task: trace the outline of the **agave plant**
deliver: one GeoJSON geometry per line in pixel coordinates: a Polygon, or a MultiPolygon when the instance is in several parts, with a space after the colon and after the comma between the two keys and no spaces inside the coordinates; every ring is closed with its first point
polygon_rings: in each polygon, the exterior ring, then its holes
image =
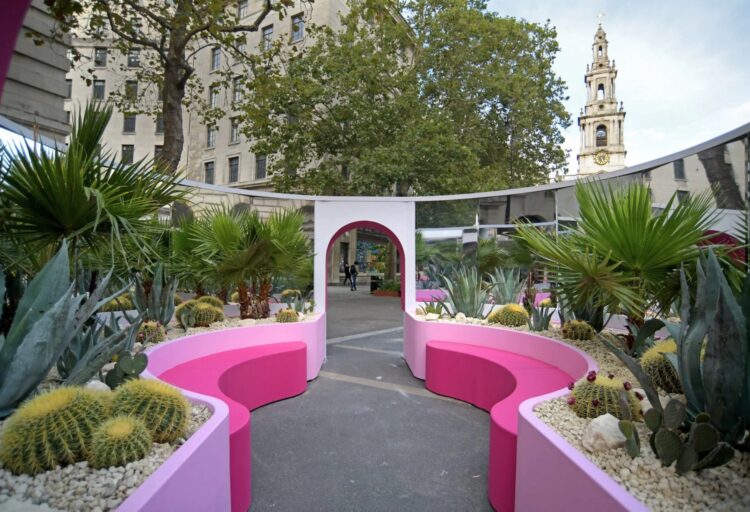
{"type": "Polygon", "coordinates": [[[639,183],[617,189],[594,182],[577,185],[576,192],[580,213],[580,220],[576,228],[564,236],[555,237],[531,226],[519,225],[518,234],[542,261],[553,276],[562,301],[573,311],[595,308],[599,315],[605,307],[614,312],[624,308],[633,324],[642,323],[646,312],[653,307],[666,310],[679,294],[679,270],[682,263],[695,260],[700,250],[699,244],[707,238],[706,232],[716,219],[709,195],[692,196],[679,202],[674,195],[661,212],[653,212],[649,188],[639,183]]]}
{"type": "Polygon", "coordinates": [[[520,270],[512,268],[505,270],[501,268],[496,268],[493,273],[489,275],[491,283],[491,292],[497,304],[517,303],[524,286],[524,282],[520,277],[520,270]]]}
{"type": "Polygon", "coordinates": [[[488,315],[484,311],[489,296],[488,291],[482,280],[481,274],[475,269],[461,266],[450,276],[444,276],[446,298],[439,302],[445,311],[454,317],[460,312],[468,317],[485,319],[488,315]]]}

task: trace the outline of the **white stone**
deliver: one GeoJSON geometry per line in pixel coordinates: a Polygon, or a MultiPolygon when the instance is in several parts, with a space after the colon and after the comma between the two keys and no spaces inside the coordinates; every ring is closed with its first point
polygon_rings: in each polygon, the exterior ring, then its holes
{"type": "Polygon", "coordinates": [[[605,414],[592,420],[586,428],[582,440],[582,444],[588,451],[595,452],[608,450],[624,446],[626,441],[625,437],[620,431],[618,425],[618,419],[614,416],[610,414],[605,414]]]}
{"type": "Polygon", "coordinates": [[[429,321],[439,320],[439,315],[435,313],[430,313],[425,316],[425,318],[428,322],[429,321]]]}
{"type": "Polygon", "coordinates": [[[456,314],[455,319],[458,322],[466,322],[467,320],[467,318],[465,314],[461,312],[460,312],[456,314]]]}
{"type": "Polygon", "coordinates": [[[84,388],[98,391],[110,391],[110,388],[104,383],[99,380],[93,379],[85,384],[84,388]]]}

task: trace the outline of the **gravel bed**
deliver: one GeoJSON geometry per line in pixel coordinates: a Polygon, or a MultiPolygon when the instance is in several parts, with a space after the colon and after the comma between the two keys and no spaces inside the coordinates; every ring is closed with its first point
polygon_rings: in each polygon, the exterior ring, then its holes
{"type": "MultiPolygon", "coordinates": [[[[39,510],[80,511],[102,512],[115,509],[147,479],[157,468],[210,418],[212,413],[208,407],[192,404],[187,436],[174,444],[164,444],[154,443],[153,448],[149,455],[143,459],[130,463],[123,467],[113,467],[105,469],[91,469],[85,461],[32,476],[26,475],[15,475],[4,469],[0,462],[0,510],[7,506],[8,511],[13,509],[18,502],[49,507],[39,510]]],[[[0,436],[2,433],[3,422],[0,422],[0,436]]]]}

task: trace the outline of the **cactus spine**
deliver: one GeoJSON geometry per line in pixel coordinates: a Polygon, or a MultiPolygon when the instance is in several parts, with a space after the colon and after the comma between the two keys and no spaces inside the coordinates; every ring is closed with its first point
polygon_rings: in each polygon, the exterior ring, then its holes
{"type": "Polygon", "coordinates": [[[142,343],[160,343],[166,339],[166,332],[163,326],[159,323],[155,321],[148,321],[142,323],[139,329],[138,336],[138,341],[142,343]]]}
{"type": "Polygon", "coordinates": [[[641,418],[641,408],[640,401],[631,390],[631,384],[610,376],[597,375],[596,371],[592,371],[583,379],[574,385],[572,389],[572,396],[567,402],[578,416],[585,418],[594,418],[607,413],[611,414],[619,419],[634,418],[641,418]],[[626,403],[630,409],[624,412],[620,397],[621,390],[626,392],[626,403]]]}
{"type": "Polygon", "coordinates": [[[216,308],[223,309],[224,304],[222,300],[217,297],[213,296],[202,296],[195,300],[199,303],[206,303],[211,305],[216,308]]]}
{"type": "Polygon", "coordinates": [[[640,360],[641,365],[656,386],[668,393],[674,393],[683,394],[682,386],[677,372],[671,363],[663,354],[676,353],[677,349],[676,341],[670,338],[653,346],[644,353],[640,360]]]}
{"type": "Polygon", "coordinates": [[[593,339],[596,333],[592,326],[587,323],[587,322],[579,320],[572,320],[562,325],[562,334],[565,339],[578,340],[589,340],[593,339]]]}
{"type": "Polygon", "coordinates": [[[298,313],[292,309],[287,308],[279,311],[276,316],[276,321],[279,323],[283,323],[298,322],[298,313]]]}
{"type": "Polygon", "coordinates": [[[143,421],[134,417],[120,416],[108,420],[98,427],[94,433],[88,459],[91,466],[95,468],[105,468],[113,466],[122,466],[130,462],[138,460],[146,456],[152,448],[152,440],[151,435],[143,421]]]}
{"type": "Polygon", "coordinates": [[[7,421],[0,446],[0,457],[5,467],[15,474],[24,473],[33,475],[51,469],[84,460],[88,453],[88,443],[94,431],[104,420],[105,407],[97,395],[91,391],[76,387],[64,387],[42,394],[31,400],[18,409],[7,421]]]}
{"type": "Polygon", "coordinates": [[[512,303],[504,305],[501,309],[494,311],[488,318],[488,323],[498,323],[505,326],[517,327],[519,326],[526,325],[529,319],[528,313],[521,305],[512,303]]]}
{"type": "Polygon", "coordinates": [[[134,416],[141,419],[151,433],[155,442],[161,443],[174,441],[184,435],[187,427],[189,405],[187,401],[178,390],[160,381],[141,379],[128,381],[117,389],[113,403],[112,412],[114,416],[123,415],[134,416]]]}

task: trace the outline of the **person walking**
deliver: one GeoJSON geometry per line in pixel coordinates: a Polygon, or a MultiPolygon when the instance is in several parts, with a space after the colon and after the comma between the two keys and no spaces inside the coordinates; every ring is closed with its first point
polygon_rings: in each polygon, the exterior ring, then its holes
{"type": "Polygon", "coordinates": [[[351,282],[351,291],[356,291],[357,289],[358,262],[356,261],[349,267],[349,271],[351,282]]]}
{"type": "Polygon", "coordinates": [[[344,261],[344,265],[343,263],[345,278],[343,283],[344,287],[347,283],[348,280],[350,287],[352,283],[351,278],[350,266],[349,268],[348,262],[344,261]]]}

